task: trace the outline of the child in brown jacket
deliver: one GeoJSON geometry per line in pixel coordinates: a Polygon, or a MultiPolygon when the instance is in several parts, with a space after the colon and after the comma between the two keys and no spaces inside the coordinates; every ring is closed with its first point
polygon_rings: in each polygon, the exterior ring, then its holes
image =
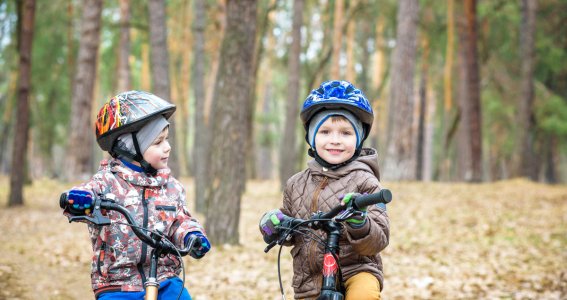
{"type": "MultiPolygon", "coordinates": [[[[305,101],[300,115],[306,131],[306,139],[310,147],[309,155],[315,158],[308,163],[308,168],[292,176],[286,183],[281,211],[272,211],[265,214],[260,222],[260,229],[265,241],[274,240],[278,234],[277,230],[270,230],[277,227],[272,220],[282,217],[281,213],[295,218],[308,219],[316,211],[327,211],[340,204],[344,195],[348,193],[370,194],[381,191],[376,150],[362,147],[363,141],[367,138],[374,118],[371,106],[364,94],[347,81],[329,81],[321,84],[319,88],[312,91],[305,101]]],[[[347,221],[341,233],[339,258],[347,300],[380,299],[380,292],[383,286],[383,268],[380,253],[389,243],[389,221],[384,205],[373,205],[347,221]]],[[[292,285],[294,289],[295,299],[311,299],[319,296],[322,283],[323,246],[303,235],[294,235],[291,241],[294,273],[292,285]]]]}

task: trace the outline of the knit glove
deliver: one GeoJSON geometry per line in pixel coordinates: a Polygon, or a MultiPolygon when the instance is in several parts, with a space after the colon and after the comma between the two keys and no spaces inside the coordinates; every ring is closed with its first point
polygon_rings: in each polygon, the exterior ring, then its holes
{"type": "Polygon", "coordinates": [[[67,194],[67,198],[69,205],[66,210],[71,214],[77,216],[88,214],[90,214],[91,210],[94,200],[94,196],[92,192],[87,190],[79,189],[71,189],[67,194]]]}
{"type": "MultiPolygon", "coordinates": [[[[353,215],[348,219],[344,221],[348,222],[350,226],[351,225],[355,227],[359,227],[363,225],[366,221],[367,215],[367,209],[365,206],[365,208],[358,210],[360,209],[355,209],[353,215]]],[[[349,193],[340,198],[345,206],[348,207],[352,207],[353,201],[355,199],[360,196],[362,195],[358,193],[349,193]]]]}
{"type": "Polygon", "coordinates": [[[278,227],[285,216],[279,209],[276,209],[265,213],[262,217],[259,224],[259,228],[265,242],[269,244],[279,238],[279,232],[278,227]]]}

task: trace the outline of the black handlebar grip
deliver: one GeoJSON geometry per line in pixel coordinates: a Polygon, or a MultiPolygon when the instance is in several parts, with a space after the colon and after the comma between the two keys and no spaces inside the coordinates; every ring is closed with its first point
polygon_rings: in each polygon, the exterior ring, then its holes
{"type": "Polygon", "coordinates": [[[392,198],[392,194],[390,190],[386,189],[382,189],[377,193],[367,195],[363,195],[358,197],[354,200],[353,206],[358,209],[360,209],[366,207],[370,205],[381,203],[387,204],[387,203],[391,202],[392,198]]]}
{"type": "Polygon", "coordinates": [[[60,203],[59,203],[61,208],[63,209],[67,208],[68,204],[68,202],[67,193],[62,193],[60,197],[60,203]]]}

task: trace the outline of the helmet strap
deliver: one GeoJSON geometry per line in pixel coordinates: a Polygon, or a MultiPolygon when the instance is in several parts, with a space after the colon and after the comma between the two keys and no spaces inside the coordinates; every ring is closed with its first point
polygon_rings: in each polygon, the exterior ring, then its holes
{"type": "Polygon", "coordinates": [[[132,154],[132,153],[121,148],[116,146],[116,143],[113,145],[111,153],[112,157],[122,156],[127,160],[131,162],[138,162],[141,166],[145,173],[154,177],[157,173],[157,169],[151,166],[148,162],[144,160],[143,156],[141,153],[139,145],[136,137],[136,133],[134,131],[132,134],[133,144],[137,154],[132,154]]]}
{"type": "Polygon", "coordinates": [[[351,158],[346,161],[339,164],[331,164],[326,161],[318,155],[316,151],[312,148],[310,147],[308,150],[308,155],[312,157],[322,166],[330,170],[335,170],[346,165],[355,160],[360,156],[362,148],[362,145],[356,149],[355,152],[351,158]]]}
{"type": "Polygon", "coordinates": [[[146,173],[150,175],[154,176],[157,174],[157,170],[153,167],[146,161],[145,161],[141,152],[137,138],[135,132],[132,132],[132,138],[134,147],[136,151],[136,155],[134,156],[134,160],[140,163],[141,166],[146,173]]]}

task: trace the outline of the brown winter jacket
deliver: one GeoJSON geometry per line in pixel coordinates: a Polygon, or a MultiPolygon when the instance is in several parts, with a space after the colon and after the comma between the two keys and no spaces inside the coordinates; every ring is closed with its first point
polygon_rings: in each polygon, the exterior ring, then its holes
{"type": "MultiPolygon", "coordinates": [[[[319,211],[326,212],[340,203],[339,197],[349,192],[364,193],[375,193],[381,190],[376,151],[365,147],[358,159],[336,170],[326,170],[314,160],[310,161],[307,169],[296,174],[287,181],[284,193],[283,206],[281,210],[284,214],[297,218],[308,219],[312,212],[319,211]]],[[[368,208],[368,220],[361,228],[354,228],[349,225],[345,225],[339,242],[340,246],[340,265],[344,281],[360,272],[368,272],[376,276],[383,288],[383,270],[381,258],[379,254],[389,243],[389,219],[385,210],[373,205],[368,208]]],[[[295,299],[300,299],[316,297],[320,292],[322,277],[323,247],[315,242],[296,234],[292,241],[293,247],[291,251],[294,273],[292,285],[294,289],[295,299]]],[[[318,234],[325,234],[321,230],[318,234]]]]}

